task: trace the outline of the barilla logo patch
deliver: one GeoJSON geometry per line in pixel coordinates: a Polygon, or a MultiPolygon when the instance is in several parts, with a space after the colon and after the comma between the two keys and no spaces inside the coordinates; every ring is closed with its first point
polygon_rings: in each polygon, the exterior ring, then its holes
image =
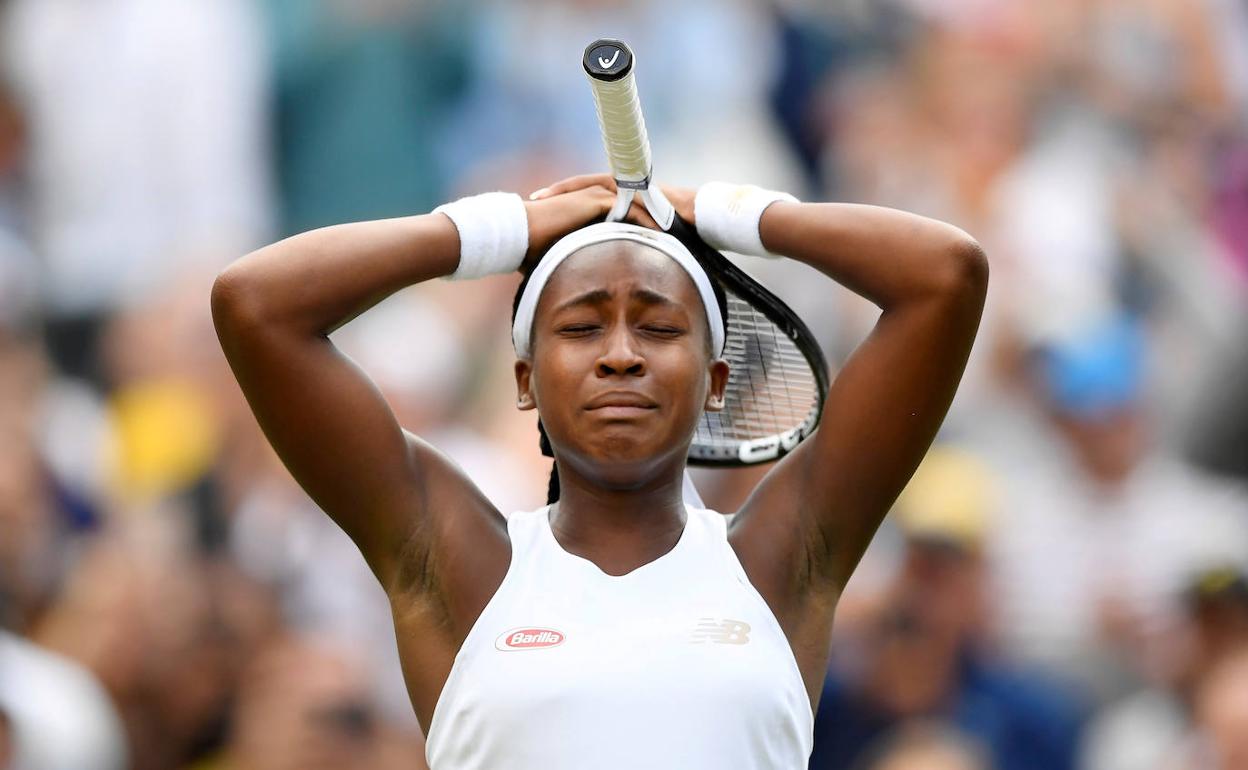
{"type": "Polygon", "coordinates": [[[547,628],[517,628],[505,632],[496,639],[496,649],[504,651],[555,647],[563,643],[566,635],[559,631],[547,628]]]}

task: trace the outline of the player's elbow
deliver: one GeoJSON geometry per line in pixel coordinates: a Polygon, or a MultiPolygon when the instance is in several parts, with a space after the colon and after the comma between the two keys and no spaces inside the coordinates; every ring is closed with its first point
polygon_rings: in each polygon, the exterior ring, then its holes
{"type": "Polygon", "coordinates": [[[973,237],[958,229],[941,249],[937,281],[941,293],[961,298],[976,297],[982,298],[987,290],[989,275],[989,267],[987,255],[979,243],[973,237]]]}
{"type": "Polygon", "coordinates": [[[260,301],[254,283],[236,261],[221,271],[214,281],[210,296],[210,304],[213,321],[219,335],[227,334],[260,323],[263,305],[260,301]]]}

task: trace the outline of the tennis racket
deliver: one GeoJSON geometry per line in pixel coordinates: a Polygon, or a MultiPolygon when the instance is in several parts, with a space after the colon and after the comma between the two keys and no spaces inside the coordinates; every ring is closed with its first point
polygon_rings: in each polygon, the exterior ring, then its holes
{"type": "Polygon", "coordinates": [[[728,327],[724,355],[731,368],[723,411],[705,412],[695,434],[687,462],[704,466],[743,466],[775,460],[794,448],[818,426],[828,388],[828,367],[820,347],[806,325],[786,304],[700,238],[693,226],[681,218],[653,180],[651,153],[634,77],[635,55],[624,42],[600,38],[584,49],[583,67],[592,88],[603,139],[618,192],[608,221],[622,221],[637,196],[661,228],[680,240],[726,292],[728,301],[728,327]]]}

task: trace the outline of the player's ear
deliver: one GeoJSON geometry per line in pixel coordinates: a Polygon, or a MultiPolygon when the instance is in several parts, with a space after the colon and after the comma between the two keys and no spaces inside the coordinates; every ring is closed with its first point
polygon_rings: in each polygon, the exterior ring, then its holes
{"type": "Polygon", "coordinates": [[[704,407],[705,411],[721,411],[725,405],[725,394],[730,372],[728,363],[722,359],[713,359],[708,366],[708,371],[710,382],[704,407]]]}
{"type": "Polygon", "coordinates": [[[517,389],[517,408],[521,410],[530,410],[536,408],[536,403],[531,391],[532,369],[532,360],[520,358],[516,360],[514,367],[517,389]]]}

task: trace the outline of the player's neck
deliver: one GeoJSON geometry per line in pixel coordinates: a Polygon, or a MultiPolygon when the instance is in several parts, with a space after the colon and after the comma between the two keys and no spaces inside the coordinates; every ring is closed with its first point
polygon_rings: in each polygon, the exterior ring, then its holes
{"type": "Polygon", "coordinates": [[[662,556],[672,548],[682,533],[686,518],[680,477],[644,488],[624,491],[602,489],[561,470],[561,497],[553,507],[550,517],[552,529],[561,546],[567,551],[592,561],[609,574],[622,574],[662,556]]]}

